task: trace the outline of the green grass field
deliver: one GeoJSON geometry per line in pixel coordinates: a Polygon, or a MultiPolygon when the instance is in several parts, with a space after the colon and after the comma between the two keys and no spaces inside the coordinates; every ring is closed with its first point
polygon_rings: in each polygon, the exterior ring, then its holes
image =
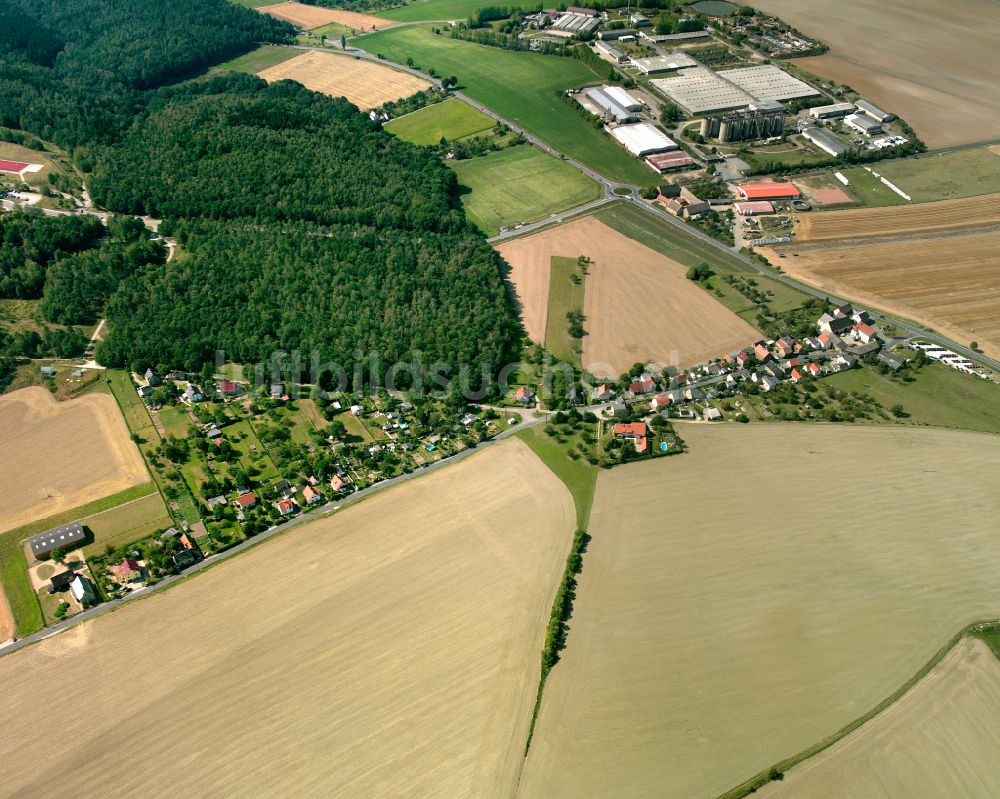
{"type": "Polygon", "coordinates": [[[985,147],[940,154],[930,154],[882,162],[873,168],[911,196],[915,202],[926,202],[943,199],[972,196],[1000,191],[1000,155],[985,147]]]}
{"type": "MultiPolygon", "coordinates": [[[[409,22],[463,19],[469,16],[472,12],[482,8],[498,5],[492,0],[417,0],[402,7],[379,12],[375,16],[402,22],[409,22]]],[[[518,2],[502,3],[503,6],[518,7],[518,2]]],[[[532,4],[523,4],[527,7],[532,4]]]]}
{"type": "Polygon", "coordinates": [[[249,475],[256,480],[263,482],[278,479],[279,475],[277,468],[247,421],[241,421],[224,428],[223,432],[226,438],[240,455],[240,463],[249,475]]]}
{"type": "Polygon", "coordinates": [[[579,529],[586,529],[590,514],[599,469],[582,459],[574,460],[568,455],[565,447],[546,434],[542,425],[538,425],[517,434],[565,485],[573,497],[577,515],[577,525],[579,529]]]}
{"type": "Polygon", "coordinates": [[[33,535],[63,524],[102,512],[151,493],[158,497],[154,483],[145,483],[84,505],[0,534],[0,580],[14,618],[17,635],[23,637],[43,627],[43,620],[38,601],[27,574],[27,566],[21,542],[33,535]]]}
{"type": "Polygon", "coordinates": [[[391,121],[385,125],[385,129],[402,139],[418,145],[431,145],[438,144],[442,138],[451,141],[489,130],[493,127],[493,120],[461,101],[453,99],[431,105],[391,121]]]}
{"type": "Polygon", "coordinates": [[[461,198],[467,214],[483,231],[493,235],[506,225],[537,220],[595,199],[601,194],[599,185],[569,166],[530,146],[518,146],[476,158],[448,163],[456,171],[460,184],[472,191],[461,198]]]}
{"type": "Polygon", "coordinates": [[[355,34],[355,29],[335,22],[314,29],[309,32],[313,37],[320,37],[324,36],[333,39],[338,38],[342,35],[349,36],[355,34]]]}
{"type": "Polygon", "coordinates": [[[178,438],[188,438],[190,431],[190,421],[184,408],[179,406],[165,406],[158,411],[160,422],[168,436],[172,436],[178,438]]]}
{"type": "MultiPolygon", "coordinates": [[[[878,207],[905,204],[906,200],[894,192],[870,173],[860,167],[853,167],[840,170],[843,175],[848,179],[850,185],[846,187],[847,192],[860,202],[869,207],[878,207]]],[[[881,174],[882,166],[872,167],[881,174]]]]}
{"type": "Polygon", "coordinates": [[[411,57],[423,72],[433,68],[438,74],[455,75],[466,93],[517,125],[522,126],[556,149],[607,176],[642,185],[652,184],[653,178],[648,168],[627,153],[604,132],[593,127],[569,104],[558,95],[567,90],[598,82],[597,75],[576,59],[505,50],[453,40],[444,35],[435,35],[426,27],[406,26],[355,39],[354,44],[401,64],[411,57]]]}
{"type": "Polygon", "coordinates": [[[110,382],[111,390],[122,412],[129,430],[149,442],[155,444],[159,442],[160,437],[150,417],[146,406],[138,396],[129,376],[124,370],[108,369],[107,378],[110,382]]]}
{"type": "Polygon", "coordinates": [[[273,5],[282,0],[229,0],[234,4],[244,6],[250,8],[256,8],[268,5],[273,5]]]}
{"type": "Polygon", "coordinates": [[[83,519],[83,524],[93,532],[94,541],[83,549],[86,557],[102,553],[108,545],[115,547],[133,542],[149,535],[157,529],[163,530],[172,526],[172,520],[159,493],[155,492],[145,497],[83,519]]]}
{"type": "Polygon", "coordinates": [[[216,69],[253,74],[302,54],[302,50],[297,50],[287,47],[281,47],[269,45],[263,45],[257,49],[218,65],[216,69]]]}
{"type": "Polygon", "coordinates": [[[582,311],[584,302],[584,282],[574,283],[570,277],[580,274],[576,258],[553,256],[551,260],[547,324],[545,335],[545,346],[556,358],[580,367],[580,354],[577,350],[578,340],[569,335],[568,313],[573,310],[582,311]]]}
{"type": "Polygon", "coordinates": [[[1000,433],[1000,416],[996,413],[1000,405],[1000,386],[939,364],[929,364],[919,371],[915,380],[910,383],[895,382],[870,369],[855,369],[824,377],[822,381],[845,391],[856,391],[870,394],[886,408],[900,403],[908,414],[910,423],[993,433],[1000,433]]]}

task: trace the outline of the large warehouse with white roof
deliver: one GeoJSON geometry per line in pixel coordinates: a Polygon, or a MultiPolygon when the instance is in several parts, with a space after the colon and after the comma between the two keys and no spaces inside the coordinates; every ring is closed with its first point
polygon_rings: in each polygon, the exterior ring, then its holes
{"type": "Polygon", "coordinates": [[[772,65],[764,65],[715,72],[703,67],[685,69],[675,77],[655,79],[650,82],[653,87],[693,115],[744,108],[751,105],[760,106],[765,103],[818,95],[817,90],[772,65]]]}
{"type": "Polygon", "coordinates": [[[631,153],[636,156],[641,157],[652,154],[671,151],[679,149],[678,145],[653,125],[648,123],[640,123],[631,125],[620,126],[611,130],[611,135],[617,140],[631,153]]]}

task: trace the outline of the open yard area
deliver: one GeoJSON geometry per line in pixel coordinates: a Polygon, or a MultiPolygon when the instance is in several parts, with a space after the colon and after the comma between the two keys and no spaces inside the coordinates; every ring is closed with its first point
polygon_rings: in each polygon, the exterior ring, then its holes
{"type": "Polygon", "coordinates": [[[430,82],[384,65],[347,56],[315,51],[307,51],[293,58],[258,72],[259,77],[271,82],[287,79],[294,80],[312,90],[334,97],[345,97],[363,111],[410,96],[431,86],[430,82]]]}
{"type": "Polygon", "coordinates": [[[521,145],[467,160],[447,162],[456,171],[460,185],[470,190],[462,196],[463,205],[472,221],[487,234],[496,234],[503,227],[517,223],[534,221],[596,199],[601,194],[599,185],[571,167],[531,146],[521,145]]]}
{"type": "Polygon", "coordinates": [[[305,30],[316,29],[334,22],[353,29],[369,31],[393,26],[393,22],[385,19],[355,12],[296,2],[285,2],[257,7],[258,11],[289,22],[299,28],[305,30]]]}
{"type": "Polygon", "coordinates": [[[4,499],[0,517],[0,531],[11,529],[147,481],[148,473],[112,398],[99,392],[59,404],[45,388],[31,387],[0,397],[0,441],[4,442],[0,461],[0,486],[4,499]]]}
{"type": "Polygon", "coordinates": [[[574,502],[565,487],[522,442],[512,439],[421,479],[410,481],[332,516],[302,526],[199,575],[179,589],[162,592],[0,660],[0,682],[20,688],[0,694],[0,759],[5,763],[4,794],[40,795],[65,782],[66,768],[92,792],[108,798],[150,793],[150,773],[175,796],[190,796],[207,789],[248,796],[512,796],[516,785],[539,678],[539,652],[575,525],[574,502]],[[59,736],[47,734],[32,709],[52,682],[87,688],[59,693],[59,736]],[[141,758],[143,770],[120,767],[141,758]]]}
{"type": "Polygon", "coordinates": [[[905,119],[929,146],[936,147],[1000,138],[1000,84],[995,79],[996,43],[1000,37],[1000,17],[992,0],[959,0],[944,7],[934,0],[886,0],[874,4],[865,0],[847,0],[837,3],[805,4],[792,0],[760,0],[754,7],[782,18],[807,35],[816,36],[831,48],[824,56],[794,59],[797,67],[853,87],[880,107],[905,119]]]}
{"type": "Polygon", "coordinates": [[[442,138],[451,141],[489,130],[494,126],[493,120],[473,108],[463,101],[453,99],[430,105],[384,124],[385,129],[402,139],[420,145],[437,145],[442,138]]]}
{"type": "Polygon", "coordinates": [[[159,529],[164,530],[172,526],[173,522],[169,515],[159,492],[155,491],[145,497],[133,500],[119,506],[82,519],[83,525],[91,530],[94,540],[85,549],[86,556],[103,553],[107,546],[115,547],[136,541],[159,529]]]}
{"type": "Polygon", "coordinates": [[[827,750],[787,772],[782,782],[774,782],[757,792],[762,799],[819,799],[834,796],[850,799],[939,799],[946,796],[967,799],[992,799],[1000,794],[1000,675],[1000,662],[986,644],[975,638],[964,638],[935,668],[893,706],[827,750]]]}
{"type": "Polygon", "coordinates": [[[655,177],[644,164],[631,156],[606,134],[590,125],[573,106],[557,96],[563,91],[599,81],[598,76],[577,59],[512,51],[454,40],[445,35],[435,35],[426,27],[403,26],[357,39],[353,43],[372,53],[380,54],[400,64],[412,57],[422,70],[432,68],[442,75],[455,75],[463,91],[517,125],[522,126],[559,151],[578,160],[604,175],[644,185],[653,184],[655,177]]]}
{"type": "Polygon", "coordinates": [[[687,425],[677,427],[691,450],[684,456],[622,466],[600,473],[589,524],[591,539],[578,581],[567,647],[550,675],[518,795],[524,799],[608,796],[710,799],[838,731],[871,710],[912,678],[965,624],[1000,614],[1000,589],[993,565],[1000,556],[1000,476],[992,467],[1000,456],[1000,436],[928,429],[858,428],[830,425],[687,425]],[[776,502],[773,487],[790,475],[798,485],[823,485],[822,495],[776,502]]]}
{"type": "Polygon", "coordinates": [[[548,321],[548,291],[551,267],[548,261],[554,256],[592,258],[585,284],[582,366],[599,376],[615,377],[639,361],[655,360],[686,366],[752,342],[760,334],[685,276],[686,269],[679,263],[622,234],[590,216],[499,246],[499,250],[512,266],[510,277],[521,305],[529,334],[538,330],[543,337],[546,324],[560,324],[561,320],[548,321]]]}

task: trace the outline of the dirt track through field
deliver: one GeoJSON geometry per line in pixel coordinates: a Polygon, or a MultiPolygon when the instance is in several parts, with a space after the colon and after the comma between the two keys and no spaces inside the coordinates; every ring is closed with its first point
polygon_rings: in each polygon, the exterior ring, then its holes
{"type": "Polygon", "coordinates": [[[311,30],[332,23],[337,23],[354,29],[367,31],[384,29],[397,24],[392,21],[364,14],[348,11],[304,4],[296,2],[286,2],[273,5],[258,7],[258,11],[289,22],[303,30],[311,30]]]}
{"type": "Polygon", "coordinates": [[[497,247],[512,267],[510,278],[522,307],[524,323],[532,339],[541,343],[545,337],[551,256],[589,256],[592,260],[585,282],[583,366],[599,377],[616,377],[637,362],[655,360],[685,367],[753,342],[760,335],[753,327],[731,312],[686,277],[686,267],[635,241],[590,216],[497,247]]]}
{"type": "Polygon", "coordinates": [[[271,82],[288,79],[297,81],[309,89],[335,97],[343,96],[363,110],[374,108],[391,101],[399,100],[431,87],[431,82],[407,73],[373,62],[342,55],[310,51],[257,73],[259,77],[271,82]]]}
{"type": "Polygon", "coordinates": [[[0,532],[76,507],[147,481],[149,477],[140,453],[130,439],[128,430],[113,398],[105,394],[90,394],[78,399],[58,402],[43,387],[29,387],[0,397],[0,491],[3,501],[0,511],[0,532]]]}
{"type": "Polygon", "coordinates": [[[893,706],[833,746],[787,772],[782,782],[772,782],[756,794],[763,799],[880,799],[940,799],[945,796],[966,799],[996,799],[1000,791],[1000,662],[984,642],[966,637],[931,672],[893,706]]]}
{"type": "Polygon", "coordinates": [[[0,684],[18,689],[0,692],[0,760],[4,765],[0,796],[35,797],[58,792],[68,773],[91,794],[106,797],[160,796],[415,797],[484,797],[513,795],[539,678],[539,655],[551,606],[575,526],[575,506],[567,489],[521,441],[511,439],[444,469],[372,497],[337,514],[299,527],[175,587],[0,660],[0,684]],[[52,695],[53,685],[74,687],[59,691],[58,736],[37,715],[39,697],[52,695]]]}
{"type": "Polygon", "coordinates": [[[965,624],[1000,614],[1000,588],[994,564],[1000,561],[1000,472],[1000,436],[918,428],[780,424],[720,425],[682,424],[677,429],[691,449],[683,456],[618,467],[599,475],[589,527],[591,536],[577,590],[567,647],[548,680],[518,799],[578,799],[613,796],[617,799],[710,799],[855,721],[904,684],[965,624]]]}
{"type": "Polygon", "coordinates": [[[815,0],[806,4],[796,0],[759,0],[754,7],[781,17],[806,34],[817,37],[830,47],[830,52],[819,57],[793,59],[796,65],[808,71],[850,85],[882,108],[905,119],[931,148],[1000,138],[1000,82],[996,81],[997,43],[1000,39],[1000,17],[994,0],[955,0],[944,5],[936,0],[815,0]]]}

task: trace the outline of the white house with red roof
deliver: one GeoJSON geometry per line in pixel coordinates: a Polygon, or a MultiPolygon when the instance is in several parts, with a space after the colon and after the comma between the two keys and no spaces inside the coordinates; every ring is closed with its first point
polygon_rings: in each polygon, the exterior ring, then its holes
{"type": "Polygon", "coordinates": [[[852,330],[852,337],[864,344],[868,344],[879,339],[876,330],[871,326],[863,322],[858,322],[852,330]]]}

